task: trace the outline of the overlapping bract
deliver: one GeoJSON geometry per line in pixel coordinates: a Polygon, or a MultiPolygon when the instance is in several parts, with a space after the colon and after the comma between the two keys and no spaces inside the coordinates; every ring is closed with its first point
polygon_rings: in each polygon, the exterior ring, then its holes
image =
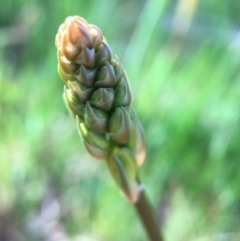
{"type": "Polygon", "coordinates": [[[145,144],[142,130],[139,122],[134,112],[130,106],[131,100],[131,95],[126,75],[122,66],[118,59],[113,59],[111,51],[106,41],[101,32],[96,26],[89,24],[83,18],[76,16],[68,17],[60,27],[56,39],[56,45],[58,53],[58,68],[59,74],[68,87],[64,89],[64,99],[71,113],[76,116],[78,128],[84,141],[86,148],[91,155],[100,160],[106,160],[113,176],[116,181],[130,201],[136,201],[139,187],[136,180],[137,176],[137,167],[141,165],[145,158],[145,144]]]}

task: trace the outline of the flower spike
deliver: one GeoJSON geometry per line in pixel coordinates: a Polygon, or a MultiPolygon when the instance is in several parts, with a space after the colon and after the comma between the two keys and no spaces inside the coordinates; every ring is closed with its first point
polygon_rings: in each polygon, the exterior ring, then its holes
{"type": "Polygon", "coordinates": [[[140,187],[137,180],[138,167],[144,162],[146,150],[143,132],[140,124],[130,105],[131,103],[131,93],[128,82],[127,76],[118,58],[113,56],[110,48],[100,29],[95,26],[90,24],[83,18],[77,16],[67,17],[64,23],[60,26],[55,42],[58,54],[58,67],[59,75],[67,85],[64,90],[64,99],[71,114],[76,117],[78,129],[87,150],[96,159],[106,161],[113,177],[117,184],[130,202],[137,202],[140,192],[140,187]]]}

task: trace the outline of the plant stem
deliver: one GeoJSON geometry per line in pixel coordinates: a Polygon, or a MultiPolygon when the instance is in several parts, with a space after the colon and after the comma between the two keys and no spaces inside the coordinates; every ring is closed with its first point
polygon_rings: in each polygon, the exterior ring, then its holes
{"type": "Polygon", "coordinates": [[[150,241],[164,241],[161,233],[159,228],[155,217],[151,206],[148,201],[144,193],[144,191],[142,191],[140,195],[139,200],[135,203],[135,207],[139,216],[146,231],[150,241]]]}

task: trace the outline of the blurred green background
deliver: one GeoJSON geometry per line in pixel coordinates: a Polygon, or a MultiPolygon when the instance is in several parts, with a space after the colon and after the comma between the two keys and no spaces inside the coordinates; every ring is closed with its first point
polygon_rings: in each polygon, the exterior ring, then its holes
{"type": "Polygon", "coordinates": [[[203,241],[240,240],[240,64],[240,1],[194,0],[115,0],[95,1],[91,0],[53,1],[0,0],[0,215],[0,241],[54,241],[99,241],[146,240],[145,232],[138,220],[134,209],[121,196],[104,163],[96,161],[87,154],[78,135],[74,120],[68,115],[62,99],[63,85],[57,72],[57,60],[54,42],[59,25],[70,15],[79,15],[101,28],[114,53],[118,55],[128,74],[133,94],[133,105],[145,129],[148,148],[148,155],[140,173],[150,199],[156,208],[156,214],[161,224],[167,241],[203,241]]]}

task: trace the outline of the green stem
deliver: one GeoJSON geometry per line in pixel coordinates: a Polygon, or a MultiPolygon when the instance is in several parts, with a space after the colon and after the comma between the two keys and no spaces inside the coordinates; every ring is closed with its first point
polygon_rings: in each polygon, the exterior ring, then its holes
{"type": "Polygon", "coordinates": [[[148,201],[144,193],[144,191],[141,192],[139,199],[135,204],[135,207],[140,218],[148,236],[150,241],[164,241],[163,237],[161,233],[151,206],[148,201]]]}

